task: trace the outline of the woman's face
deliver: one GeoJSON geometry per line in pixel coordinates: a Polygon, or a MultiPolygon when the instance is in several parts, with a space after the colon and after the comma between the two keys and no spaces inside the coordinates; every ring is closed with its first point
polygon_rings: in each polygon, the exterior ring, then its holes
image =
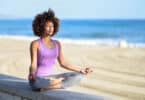
{"type": "Polygon", "coordinates": [[[54,25],[52,21],[47,21],[44,28],[45,31],[44,32],[45,35],[52,36],[54,31],[54,25]]]}

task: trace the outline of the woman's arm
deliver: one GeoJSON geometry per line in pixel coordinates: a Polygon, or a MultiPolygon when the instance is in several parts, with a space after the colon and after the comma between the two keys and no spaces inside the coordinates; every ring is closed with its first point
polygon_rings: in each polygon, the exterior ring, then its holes
{"type": "Polygon", "coordinates": [[[32,78],[33,80],[36,72],[37,66],[37,55],[38,43],[36,39],[34,42],[33,40],[30,46],[30,50],[31,62],[29,72],[29,77],[30,81],[32,78]]]}
{"type": "Polygon", "coordinates": [[[93,70],[87,67],[88,68],[83,68],[83,69],[79,67],[75,66],[74,66],[70,64],[65,61],[63,56],[62,51],[61,45],[59,41],[57,41],[58,47],[59,45],[59,50],[58,61],[61,67],[62,67],[69,70],[79,72],[83,74],[87,74],[86,75],[92,72],[93,72],[93,70]]]}
{"type": "Polygon", "coordinates": [[[57,41],[57,43],[59,47],[59,51],[58,58],[57,59],[61,67],[62,67],[69,70],[79,72],[81,71],[81,68],[76,66],[74,66],[65,61],[63,56],[62,51],[61,45],[59,41],[57,41]]]}

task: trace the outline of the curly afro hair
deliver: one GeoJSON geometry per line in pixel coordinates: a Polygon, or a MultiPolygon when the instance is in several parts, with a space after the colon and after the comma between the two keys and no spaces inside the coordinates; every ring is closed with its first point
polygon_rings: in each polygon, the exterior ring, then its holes
{"type": "Polygon", "coordinates": [[[47,22],[50,21],[54,24],[54,31],[52,35],[51,36],[55,35],[58,31],[59,27],[59,19],[55,17],[55,12],[54,14],[53,10],[49,9],[48,12],[44,12],[41,14],[36,15],[34,19],[32,24],[33,30],[34,35],[41,37],[44,33],[44,28],[47,22]]]}

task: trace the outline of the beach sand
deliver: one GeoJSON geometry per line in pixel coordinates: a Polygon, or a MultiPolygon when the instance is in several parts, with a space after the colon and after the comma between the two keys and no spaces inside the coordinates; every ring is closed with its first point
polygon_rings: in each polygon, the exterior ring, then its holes
{"type": "MultiPolygon", "coordinates": [[[[82,80],[80,84],[69,88],[71,90],[76,91],[93,94],[100,96],[108,97],[114,100],[145,100],[145,48],[123,48],[104,46],[85,45],[67,44],[63,43],[62,46],[64,57],[70,64],[83,67],[90,67],[92,68],[94,72],[89,75],[88,75],[82,80]]],[[[30,41],[23,40],[5,39],[0,39],[0,73],[6,74],[26,79],[28,75],[30,62],[30,56],[29,51],[30,41]]],[[[67,72],[69,71],[64,69],[59,66],[58,62],[56,62],[55,67],[56,74],[57,73],[67,72]]]]}

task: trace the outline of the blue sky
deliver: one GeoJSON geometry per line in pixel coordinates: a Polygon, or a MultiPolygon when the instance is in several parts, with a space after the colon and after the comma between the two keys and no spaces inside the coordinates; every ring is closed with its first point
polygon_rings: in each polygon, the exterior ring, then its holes
{"type": "Polygon", "coordinates": [[[37,14],[41,12],[46,11],[49,9],[47,8],[52,8],[55,12],[57,17],[61,18],[62,19],[82,19],[80,18],[87,19],[130,19],[145,19],[145,0],[0,0],[0,18],[32,18],[37,14]]]}

